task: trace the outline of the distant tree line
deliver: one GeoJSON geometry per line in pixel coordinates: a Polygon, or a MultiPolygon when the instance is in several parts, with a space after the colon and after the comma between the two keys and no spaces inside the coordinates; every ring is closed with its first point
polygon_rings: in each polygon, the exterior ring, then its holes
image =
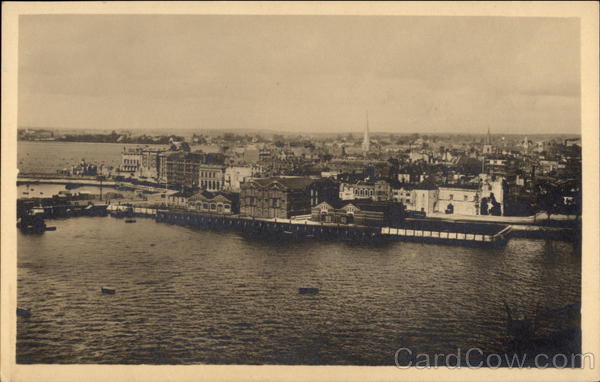
{"type": "Polygon", "coordinates": [[[174,135],[162,136],[150,136],[146,135],[136,136],[132,136],[122,135],[113,130],[110,134],[68,134],[56,138],[57,141],[70,142],[81,142],[104,143],[119,143],[142,144],[168,144],[171,139],[178,141],[182,141],[183,137],[174,135]]]}

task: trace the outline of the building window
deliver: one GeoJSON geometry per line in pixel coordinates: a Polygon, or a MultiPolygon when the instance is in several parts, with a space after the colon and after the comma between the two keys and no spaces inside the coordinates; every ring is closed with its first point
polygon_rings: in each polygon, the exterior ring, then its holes
{"type": "Polygon", "coordinates": [[[464,201],[468,201],[468,196],[466,195],[464,195],[464,201]]]}
{"type": "Polygon", "coordinates": [[[453,194],[449,194],[449,200],[453,200],[453,194]]]}
{"type": "Polygon", "coordinates": [[[216,208],[216,204],[212,203],[210,206],[211,210],[217,209],[216,208]]]}

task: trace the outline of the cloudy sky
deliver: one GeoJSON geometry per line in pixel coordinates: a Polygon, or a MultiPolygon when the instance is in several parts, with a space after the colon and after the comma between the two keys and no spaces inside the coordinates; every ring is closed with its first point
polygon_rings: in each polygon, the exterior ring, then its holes
{"type": "Polygon", "coordinates": [[[19,54],[19,126],[119,129],[165,128],[188,129],[240,128],[335,132],[363,130],[368,109],[371,130],[393,132],[445,132],[478,133],[489,129],[498,133],[580,133],[580,110],[579,20],[575,19],[482,17],[334,16],[200,16],[33,15],[20,17],[19,54]]]}

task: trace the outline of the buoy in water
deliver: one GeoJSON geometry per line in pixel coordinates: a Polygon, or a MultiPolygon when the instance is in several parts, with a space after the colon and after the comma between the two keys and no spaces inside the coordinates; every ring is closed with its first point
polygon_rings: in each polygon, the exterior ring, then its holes
{"type": "Polygon", "coordinates": [[[116,290],[112,288],[102,287],[101,288],[101,292],[105,294],[115,294],[116,292],[116,290]]]}
{"type": "Polygon", "coordinates": [[[315,295],[319,293],[319,288],[299,288],[299,294],[302,294],[315,295]]]}

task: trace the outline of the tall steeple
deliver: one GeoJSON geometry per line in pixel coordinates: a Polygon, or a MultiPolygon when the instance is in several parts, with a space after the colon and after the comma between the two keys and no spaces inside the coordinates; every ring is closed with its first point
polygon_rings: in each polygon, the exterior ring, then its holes
{"type": "Polygon", "coordinates": [[[362,145],[362,149],[365,154],[369,152],[370,148],[369,128],[368,110],[366,113],[366,125],[364,133],[362,145]]]}
{"type": "Polygon", "coordinates": [[[487,135],[486,135],[483,147],[483,153],[486,154],[492,154],[494,150],[493,149],[491,136],[490,131],[489,125],[488,128],[487,135]]]}

